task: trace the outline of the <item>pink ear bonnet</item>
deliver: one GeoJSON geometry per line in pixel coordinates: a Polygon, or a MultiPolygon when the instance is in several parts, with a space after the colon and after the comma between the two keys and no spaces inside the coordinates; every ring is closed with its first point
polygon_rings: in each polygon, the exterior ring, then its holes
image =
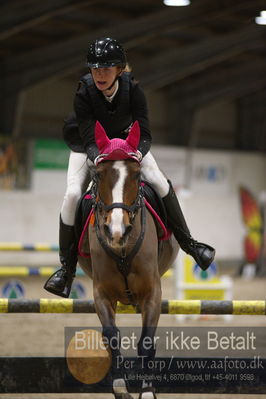
{"type": "Polygon", "coordinates": [[[137,151],[140,138],[140,129],[138,121],[135,121],[130,130],[126,139],[124,140],[119,138],[109,139],[102,125],[97,121],[95,127],[95,141],[99,151],[100,156],[99,157],[98,163],[104,160],[118,160],[131,159],[138,160],[137,155],[137,151]]]}

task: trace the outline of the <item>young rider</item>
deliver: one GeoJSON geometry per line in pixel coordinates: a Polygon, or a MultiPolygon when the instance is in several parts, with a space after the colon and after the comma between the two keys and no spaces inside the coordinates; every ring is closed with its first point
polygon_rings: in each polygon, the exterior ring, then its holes
{"type": "Polygon", "coordinates": [[[215,250],[207,244],[199,243],[192,238],[170,181],[163,175],[150,151],[151,141],[146,100],[142,90],[127,70],[127,61],[123,47],[115,39],[107,37],[93,41],[88,48],[87,61],[90,73],[81,78],[74,100],[75,115],[69,118],[64,128],[64,138],[71,150],[69,161],[67,180],[67,187],[60,215],[59,244],[60,250],[59,254],[62,267],[48,279],[44,287],[49,291],[60,296],[68,297],[76,270],[77,254],[74,237],[74,222],[77,203],[83,192],[89,175],[89,165],[93,163],[99,154],[94,137],[94,128],[97,120],[102,124],[110,139],[115,137],[126,138],[129,127],[137,119],[139,123],[141,134],[138,150],[138,154],[144,179],[150,182],[161,196],[165,206],[169,223],[174,235],[182,249],[193,257],[199,266],[205,270],[210,265],[214,258],[215,250]],[[71,123],[75,123],[75,117],[78,124],[78,129],[71,129],[71,123]]]}

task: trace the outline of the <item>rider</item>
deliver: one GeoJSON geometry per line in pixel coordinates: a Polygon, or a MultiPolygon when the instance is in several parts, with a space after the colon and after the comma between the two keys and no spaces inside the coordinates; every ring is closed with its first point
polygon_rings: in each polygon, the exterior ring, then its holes
{"type": "Polygon", "coordinates": [[[162,197],[167,213],[169,225],[175,237],[183,250],[192,256],[200,267],[205,271],[214,259],[215,250],[207,244],[200,243],[194,240],[189,231],[177,198],[170,181],[163,175],[150,151],[151,141],[146,100],[143,91],[128,71],[128,66],[124,50],[120,43],[112,38],[107,37],[96,40],[88,46],[87,63],[90,72],[81,78],[75,95],[74,104],[75,113],[70,116],[64,125],[64,138],[71,150],[69,160],[66,192],[60,214],[59,244],[61,268],[49,278],[45,285],[47,290],[59,296],[68,297],[76,270],[77,256],[77,251],[74,238],[74,222],[77,203],[83,192],[89,176],[89,167],[96,159],[99,154],[94,137],[94,127],[97,120],[102,124],[109,137],[126,138],[129,128],[134,121],[138,120],[140,126],[141,134],[138,150],[139,161],[141,161],[141,169],[144,179],[151,183],[162,197]]]}

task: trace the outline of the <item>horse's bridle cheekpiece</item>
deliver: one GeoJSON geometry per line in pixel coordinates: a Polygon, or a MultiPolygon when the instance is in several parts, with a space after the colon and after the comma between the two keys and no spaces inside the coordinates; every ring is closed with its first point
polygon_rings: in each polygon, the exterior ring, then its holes
{"type": "MultiPolygon", "coordinates": [[[[146,220],[146,211],[144,199],[143,188],[139,182],[139,187],[137,196],[133,204],[129,206],[121,202],[112,203],[111,205],[107,205],[102,201],[98,195],[94,195],[95,201],[94,205],[95,223],[96,234],[100,244],[107,254],[116,262],[118,269],[123,276],[125,281],[126,289],[126,293],[131,304],[135,306],[134,299],[132,293],[129,289],[128,284],[127,277],[130,271],[131,262],[140,249],[144,236],[145,232],[146,220]],[[140,233],[136,241],[134,246],[131,251],[127,254],[123,249],[119,255],[111,249],[101,232],[99,220],[99,214],[103,211],[106,213],[116,208],[120,208],[128,212],[129,216],[130,222],[133,223],[139,209],[141,210],[141,228],[140,233]]],[[[94,185],[95,192],[97,188],[97,181],[94,185]]]]}

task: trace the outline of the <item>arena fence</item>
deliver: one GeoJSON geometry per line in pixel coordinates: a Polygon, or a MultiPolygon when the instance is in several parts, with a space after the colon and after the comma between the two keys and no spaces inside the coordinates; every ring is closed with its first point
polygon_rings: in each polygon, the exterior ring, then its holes
{"type": "MultiPolygon", "coordinates": [[[[161,304],[161,314],[170,314],[174,315],[181,314],[201,315],[199,314],[210,315],[266,315],[266,301],[262,300],[248,301],[243,300],[223,301],[201,300],[163,300],[161,304]]],[[[94,300],[70,299],[47,299],[45,298],[36,300],[22,299],[12,299],[0,298],[0,313],[95,313],[94,300]]],[[[118,302],[117,313],[132,314],[140,312],[138,308],[130,305],[124,305],[118,302]]]]}
{"type": "MultiPolygon", "coordinates": [[[[186,365],[177,374],[176,361],[182,361],[184,365],[184,359],[175,358],[171,360],[173,367],[166,363],[168,382],[164,385],[155,381],[154,385],[158,393],[227,394],[266,394],[266,359],[260,359],[261,370],[256,370],[256,373],[243,373],[243,369],[237,365],[249,364],[251,360],[243,358],[230,359],[230,373],[217,373],[217,369],[212,367],[213,362],[224,364],[225,360],[224,358],[186,358],[186,365]],[[204,377],[200,367],[190,367],[191,361],[195,365],[205,363],[204,377]],[[217,375],[222,376],[219,380],[217,375]],[[253,379],[247,378],[253,376],[253,379]]],[[[0,357],[0,394],[46,393],[111,393],[112,389],[108,376],[96,384],[84,384],[76,380],[68,370],[66,357],[0,357]]],[[[221,301],[207,300],[163,300],[161,304],[161,314],[180,315],[266,315],[266,301],[225,300],[221,301]]],[[[4,314],[19,313],[44,313],[48,314],[56,313],[60,314],[69,313],[96,313],[93,300],[69,299],[40,299],[36,300],[0,298],[0,313],[4,314]]],[[[51,267],[0,266],[0,277],[50,276],[57,268],[51,267]]],[[[0,243],[0,251],[23,251],[54,252],[58,251],[58,246],[45,243],[28,244],[14,243],[0,243]]],[[[117,313],[124,314],[133,314],[140,313],[138,307],[128,306],[118,303],[117,313]]],[[[130,381],[130,392],[139,392],[140,381],[130,381]]],[[[138,375],[138,369],[127,370],[131,374],[138,375]]],[[[83,270],[78,269],[77,276],[84,276],[83,270]]],[[[158,362],[165,363],[165,358],[155,358],[158,362]]],[[[128,358],[131,363],[133,358],[128,358]]]]}
{"type": "MultiPolygon", "coordinates": [[[[158,393],[237,394],[266,394],[266,359],[230,358],[225,356],[221,358],[196,357],[192,358],[181,358],[177,357],[161,358],[156,358],[156,362],[166,370],[165,377],[167,382],[160,380],[162,373],[159,367],[154,375],[159,377],[152,382],[158,393]],[[258,360],[258,365],[254,373],[250,368],[250,364],[258,360]],[[176,366],[182,362],[182,368],[176,366]]],[[[69,371],[66,357],[0,357],[0,394],[25,393],[112,393],[110,377],[108,373],[105,378],[96,384],[84,384],[73,377],[69,371]]],[[[163,300],[161,306],[161,313],[166,314],[225,314],[248,315],[266,315],[266,301],[217,301],[183,300],[163,300]]],[[[0,299],[0,313],[95,313],[94,300],[52,299],[26,300],[15,299],[0,299]]],[[[125,371],[130,375],[138,376],[143,372],[134,366],[138,363],[135,358],[126,358],[129,364],[134,364],[131,369],[125,371]]],[[[132,306],[118,305],[117,313],[138,313],[138,309],[132,306]]],[[[136,377],[130,384],[129,392],[138,392],[142,382],[136,377]]]]}

